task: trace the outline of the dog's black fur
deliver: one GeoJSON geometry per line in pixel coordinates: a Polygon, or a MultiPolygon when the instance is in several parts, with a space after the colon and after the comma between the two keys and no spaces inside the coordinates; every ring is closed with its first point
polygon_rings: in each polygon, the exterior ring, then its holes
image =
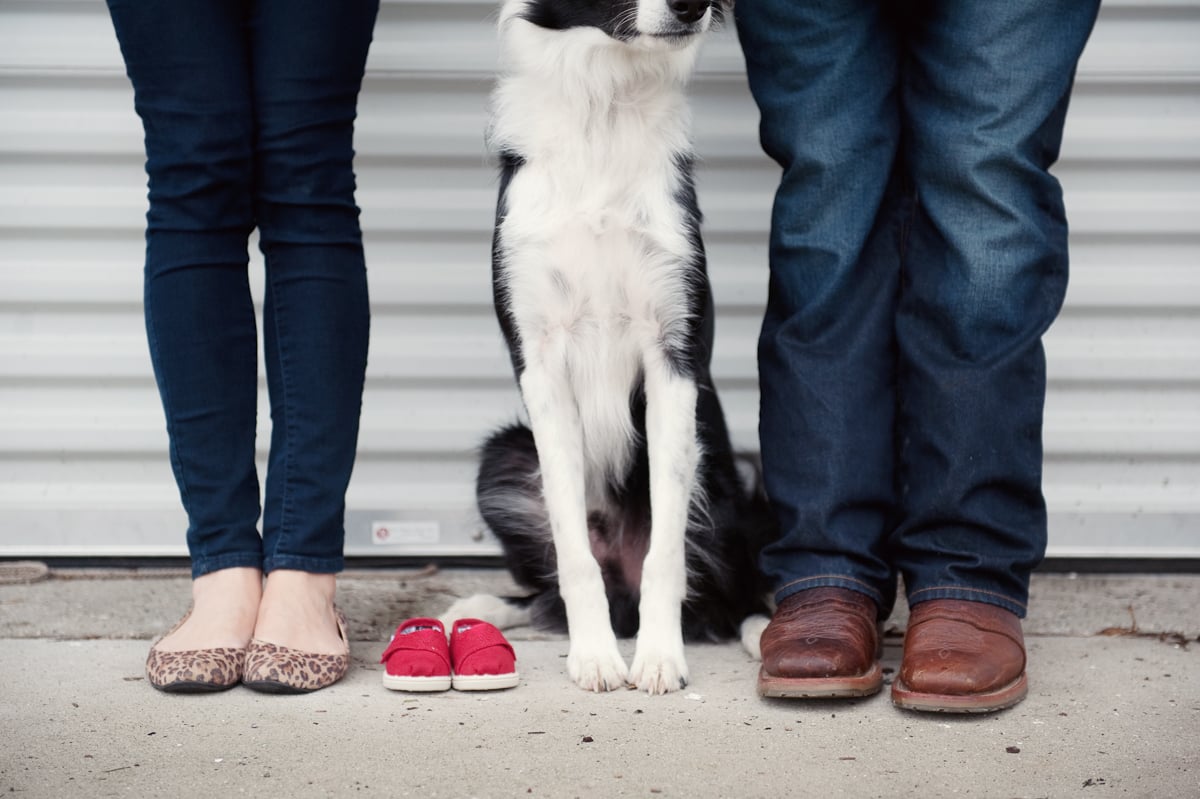
{"type": "MultiPolygon", "coordinates": [[[[683,633],[687,641],[724,641],[738,636],[740,623],[751,615],[769,613],[765,598],[768,589],[757,562],[760,549],[774,537],[774,523],[761,488],[747,488],[738,469],[715,393],[704,393],[697,413],[705,422],[701,436],[707,448],[699,475],[708,495],[708,513],[704,519],[694,519],[687,532],[688,572],[688,597],[683,606],[683,633]]],[[[531,430],[517,423],[496,432],[484,444],[477,482],[479,509],[486,523],[502,544],[506,566],[516,582],[534,593],[507,600],[529,608],[535,628],[556,632],[567,632],[565,609],[556,582],[554,548],[541,495],[538,459],[531,430]]],[[[638,632],[638,585],[626,567],[627,559],[643,557],[651,534],[647,454],[644,444],[639,447],[637,461],[622,485],[609,487],[622,510],[622,518],[615,519],[589,514],[589,526],[604,577],[612,626],[618,637],[633,637],[638,632]]],[[[644,424],[644,409],[635,408],[635,419],[644,424]]],[[[752,460],[743,456],[745,466],[754,467],[752,460]]]]}
{"type": "MultiPolygon", "coordinates": [[[[693,249],[686,301],[691,311],[683,346],[666,354],[672,368],[698,384],[697,434],[702,454],[696,478],[704,503],[694,503],[686,535],[688,578],[682,621],[685,641],[719,641],[738,636],[740,624],[749,616],[766,613],[766,585],[757,565],[760,549],[774,537],[774,522],[757,477],[757,467],[746,457],[741,474],[709,370],[713,340],[713,310],[690,154],[678,157],[674,166],[680,176],[678,203],[693,249]]],[[[517,583],[533,592],[529,596],[507,600],[529,609],[535,627],[565,633],[568,621],[557,581],[555,549],[542,491],[538,454],[531,430],[516,423],[496,432],[484,443],[477,481],[477,500],[482,517],[503,546],[507,566],[517,583]]],[[[650,484],[645,429],[645,396],[639,387],[629,401],[636,435],[635,456],[628,472],[607,486],[607,512],[589,507],[588,522],[592,548],[603,574],[613,631],[622,638],[637,634],[640,570],[650,539],[650,484]]],[[[633,1],[533,0],[521,16],[540,27],[558,30],[580,26],[597,27],[618,41],[629,34],[625,27],[633,1]]],[[[499,224],[506,214],[508,186],[526,163],[522,152],[499,152],[501,172],[493,255],[494,306],[519,380],[524,367],[521,342],[514,325],[499,224]]],[[[697,7],[703,15],[708,2],[680,4],[697,7]]],[[[721,14],[722,4],[714,3],[714,14],[721,14]]],[[[674,9],[686,17],[689,8],[674,9]]]]}

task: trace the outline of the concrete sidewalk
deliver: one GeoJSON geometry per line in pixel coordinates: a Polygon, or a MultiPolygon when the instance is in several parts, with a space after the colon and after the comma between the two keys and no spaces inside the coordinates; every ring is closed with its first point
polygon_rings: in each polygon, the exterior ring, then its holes
{"type": "MultiPolygon", "coordinates": [[[[516,689],[488,694],[401,694],[382,689],[377,659],[394,624],[406,616],[441,612],[455,596],[510,588],[504,574],[485,570],[350,572],[341,579],[340,602],[352,621],[354,665],[345,681],[305,696],[265,696],[241,689],[209,696],[168,696],[148,688],[142,671],[148,640],[175,621],[187,604],[188,580],[182,572],[58,572],[40,583],[0,586],[0,794],[24,797],[91,796],[270,796],[571,797],[648,796],[702,797],[1105,796],[1194,797],[1200,789],[1200,576],[1036,576],[1028,624],[1031,695],[1013,710],[985,717],[927,715],[896,711],[885,694],[864,700],[808,702],[758,699],[753,690],[757,667],[737,645],[688,647],[692,684],[680,693],[653,698],[632,690],[600,695],[583,693],[565,678],[565,640],[524,630],[512,631],[523,681],[516,689]]],[[[889,636],[884,666],[898,667],[900,637],[889,636]]],[[[905,609],[899,608],[889,627],[902,630],[905,609]]]]}

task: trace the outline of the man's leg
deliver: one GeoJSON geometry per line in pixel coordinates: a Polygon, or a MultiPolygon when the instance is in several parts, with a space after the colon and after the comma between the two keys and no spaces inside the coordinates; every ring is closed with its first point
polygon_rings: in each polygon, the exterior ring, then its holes
{"type": "Polygon", "coordinates": [[[914,611],[903,682],[930,685],[929,691],[984,693],[1000,690],[1024,668],[1018,617],[1025,613],[1030,572],[1042,559],[1046,543],[1046,512],[1041,490],[1041,432],[1046,373],[1041,338],[1061,307],[1067,281],[1067,230],[1059,185],[1048,169],[1057,157],[1074,69],[1096,15],[1096,2],[970,4],[947,1],[921,4],[908,29],[903,86],[905,156],[917,188],[918,206],[905,258],[896,332],[899,349],[899,461],[902,519],[891,541],[914,611]],[[997,646],[987,654],[963,652],[961,665],[949,668],[943,656],[939,673],[960,672],[938,682],[913,660],[924,639],[947,625],[983,629],[997,646]],[[972,670],[1001,662],[1008,668],[950,683],[972,670]],[[934,601],[956,602],[948,614],[921,604],[934,601]],[[940,618],[966,614],[980,619],[948,622],[940,618]]]}
{"type": "Polygon", "coordinates": [[[761,562],[781,606],[763,636],[764,680],[759,689],[773,695],[851,695],[878,691],[876,616],[891,609],[895,580],[882,547],[894,520],[894,360],[893,323],[899,275],[899,195],[893,175],[899,143],[898,50],[885,5],[875,2],[805,2],[761,0],[737,5],[736,15],[751,87],[762,114],[762,147],[784,168],[772,218],[769,302],[760,339],[761,437],[766,487],[781,527],[781,538],[764,551],[761,562]],[[811,623],[830,628],[819,636],[806,627],[811,623]],[[832,627],[821,620],[824,613],[832,613],[832,627]]]}

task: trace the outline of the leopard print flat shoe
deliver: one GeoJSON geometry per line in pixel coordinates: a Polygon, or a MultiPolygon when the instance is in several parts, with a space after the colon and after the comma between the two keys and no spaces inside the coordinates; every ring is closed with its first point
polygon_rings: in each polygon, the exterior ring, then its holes
{"type": "Polygon", "coordinates": [[[242,680],[247,651],[245,647],[231,647],[176,651],[162,651],[157,648],[158,643],[182,626],[192,613],[190,606],[183,618],[153,643],[146,660],[146,676],[151,685],[159,690],[170,693],[208,693],[226,690],[238,684],[242,680]]]}
{"type": "Polygon", "coordinates": [[[341,679],[349,669],[350,658],[348,637],[346,631],[346,621],[341,611],[334,608],[339,632],[345,648],[345,652],[338,654],[322,654],[305,652],[255,639],[250,642],[247,652],[243,685],[259,692],[288,694],[312,692],[329,686],[341,679]]]}

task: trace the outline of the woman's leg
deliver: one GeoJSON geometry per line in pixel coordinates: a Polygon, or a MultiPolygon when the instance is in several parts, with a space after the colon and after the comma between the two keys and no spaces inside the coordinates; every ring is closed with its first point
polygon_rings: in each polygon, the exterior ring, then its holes
{"type": "Polygon", "coordinates": [[[150,352],[166,418],[172,466],[189,522],[187,539],[192,561],[195,606],[191,618],[159,648],[181,649],[244,645],[252,628],[261,585],[262,550],[257,528],[259,500],[255,469],[256,363],[257,346],[254,315],[247,279],[247,237],[254,224],[251,196],[253,125],[243,3],[236,0],[109,0],[109,7],[135,94],[135,107],[144,124],[150,208],[147,217],[144,309],[150,352]]]}
{"type": "Polygon", "coordinates": [[[352,0],[335,4],[319,0],[256,0],[250,28],[256,133],[255,207],[266,264],[264,339],[273,428],[264,506],[263,535],[267,583],[255,636],[307,651],[338,652],[341,645],[331,611],[335,574],[343,565],[345,493],[354,461],[368,342],[369,313],[366,276],[353,169],[353,128],[359,91],[379,0],[352,0]]]}

